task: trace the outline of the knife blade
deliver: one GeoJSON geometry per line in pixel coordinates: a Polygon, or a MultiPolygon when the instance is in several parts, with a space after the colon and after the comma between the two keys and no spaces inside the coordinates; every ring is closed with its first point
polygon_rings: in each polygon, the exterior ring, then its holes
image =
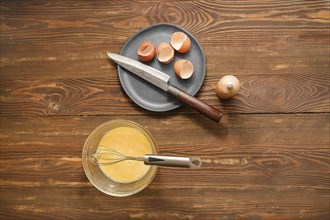
{"type": "Polygon", "coordinates": [[[185,92],[171,85],[169,81],[170,80],[170,76],[156,69],[135,60],[128,58],[124,56],[109,52],[107,52],[108,57],[116,63],[130,72],[138,76],[159,88],[163,90],[177,98],[181,102],[187,105],[196,110],[202,114],[216,122],[219,122],[222,116],[222,112],[192,96],[185,92]]]}

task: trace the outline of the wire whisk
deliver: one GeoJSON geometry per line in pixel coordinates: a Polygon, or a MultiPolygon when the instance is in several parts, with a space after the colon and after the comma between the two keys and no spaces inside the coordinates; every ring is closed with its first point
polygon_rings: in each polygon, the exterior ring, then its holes
{"type": "Polygon", "coordinates": [[[103,166],[112,165],[123,161],[130,160],[139,161],[143,161],[145,165],[154,165],[167,166],[180,167],[193,168],[197,168],[201,167],[202,161],[199,157],[189,157],[167,156],[163,156],[151,154],[147,154],[142,157],[136,157],[125,155],[117,151],[110,147],[101,145],[97,148],[96,152],[90,155],[90,159],[95,165],[99,165],[103,166]]]}

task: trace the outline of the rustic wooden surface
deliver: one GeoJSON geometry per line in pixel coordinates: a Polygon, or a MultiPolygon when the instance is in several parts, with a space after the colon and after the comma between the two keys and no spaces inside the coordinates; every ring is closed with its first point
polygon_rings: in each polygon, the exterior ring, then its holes
{"type": "Polygon", "coordinates": [[[329,117],[330,20],[329,1],[256,1],[120,1],[0,1],[1,16],[1,80],[0,84],[1,106],[1,158],[0,175],[1,219],[226,219],[329,219],[330,186],[329,117]],[[205,52],[207,64],[206,79],[197,97],[223,111],[225,115],[220,125],[214,123],[186,107],[165,113],[154,113],[139,108],[126,96],[119,83],[115,65],[106,58],[106,50],[118,52],[129,37],[141,29],[158,22],[167,22],[179,25],[191,32],[200,42],[205,52]],[[171,168],[161,168],[151,185],[139,194],[125,198],[110,197],[95,189],[85,176],[81,162],[81,152],[85,140],[95,127],[111,119],[126,119],[135,121],[146,127],[153,135],[159,147],[160,153],[177,155],[188,154],[201,156],[204,162],[200,170],[187,170],[171,168]],[[225,74],[234,74],[242,81],[240,93],[231,100],[220,101],[213,90],[215,83],[225,74]]]}

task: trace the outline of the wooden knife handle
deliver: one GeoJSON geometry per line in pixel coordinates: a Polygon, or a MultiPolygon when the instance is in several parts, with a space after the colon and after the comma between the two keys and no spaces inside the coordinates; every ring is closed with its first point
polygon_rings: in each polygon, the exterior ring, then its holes
{"type": "Polygon", "coordinates": [[[222,112],[207,104],[179,89],[171,85],[170,85],[168,89],[168,93],[172,94],[174,96],[181,102],[191,107],[207,117],[218,123],[219,123],[220,120],[222,116],[222,112]]]}

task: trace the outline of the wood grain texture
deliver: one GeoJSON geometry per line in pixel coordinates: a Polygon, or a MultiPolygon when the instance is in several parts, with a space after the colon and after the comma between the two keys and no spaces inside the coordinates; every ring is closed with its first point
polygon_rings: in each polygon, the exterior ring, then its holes
{"type": "MultiPolygon", "coordinates": [[[[76,218],[89,218],[93,215],[101,217],[105,214],[111,214],[120,218],[139,218],[152,219],[160,216],[167,218],[203,218],[202,213],[207,213],[209,217],[248,218],[298,218],[302,216],[324,217],[328,214],[329,172],[329,119],[329,114],[305,115],[283,115],[232,115],[226,117],[223,126],[211,125],[201,115],[193,120],[185,116],[164,115],[156,120],[150,120],[149,116],[131,116],[125,119],[133,120],[145,126],[153,135],[159,146],[160,153],[174,155],[199,155],[203,160],[203,167],[199,170],[185,170],[173,168],[161,168],[152,184],[138,195],[124,199],[110,198],[97,191],[89,182],[83,173],[81,161],[81,151],[84,141],[95,126],[107,121],[110,117],[52,117],[48,119],[32,117],[11,117],[3,118],[3,127],[1,133],[1,189],[5,199],[2,203],[4,216],[17,216],[10,213],[22,215],[27,212],[32,218],[41,217],[66,217],[55,213],[62,208],[64,213],[76,218]],[[168,135],[174,131],[178,134],[169,140],[168,135]],[[93,200],[93,206],[89,207],[89,199],[93,200]],[[190,130],[185,129],[181,124],[185,124],[190,130]],[[158,194],[156,205],[154,198],[158,194]],[[124,212],[123,205],[128,211],[124,212]],[[17,194],[12,191],[13,187],[17,194]]],[[[110,119],[120,119],[120,115],[110,119]]]]}
{"type": "Polygon", "coordinates": [[[114,66],[108,63],[105,52],[109,50],[118,53],[129,37],[141,29],[155,23],[166,22],[177,24],[191,32],[201,43],[205,53],[207,62],[207,76],[218,76],[222,74],[235,74],[239,75],[280,73],[327,74],[329,67],[328,57],[329,31],[329,6],[327,1],[296,1],[292,2],[282,1],[268,1],[260,4],[255,1],[240,1],[239,5],[224,1],[214,3],[210,1],[153,2],[145,1],[115,1],[105,3],[93,2],[85,2],[77,4],[70,1],[42,2],[44,1],[15,2],[3,2],[1,21],[1,62],[2,76],[7,78],[20,79],[26,77],[34,79],[46,78],[81,77],[104,77],[115,71],[114,66]]]}
{"type": "Polygon", "coordinates": [[[102,218],[103,219],[153,219],[161,217],[163,219],[328,219],[326,191],[318,190],[311,191],[302,189],[276,190],[263,189],[253,190],[248,188],[239,190],[230,188],[212,188],[200,190],[196,189],[188,188],[161,189],[150,186],[138,196],[134,196],[127,198],[110,198],[102,195],[93,188],[89,187],[71,188],[73,187],[58,187],[49,189],[41,187],[32,187],[28,193],[25,187],[15,188],[16,194],[11,188],[4,187],[1,192],[5,197],[6,206],[3,212],[3,218],[11,218],[15,217],[27,219],[44,218],[50,218],[65,219],[69,218],[80,219],[102,218]],[[52,194],[62,195],[62,200],[54,200],[52,194]],[[302,209],[297,204],[297,197],[304,205],[302,209]],[[155,203],[155,195],[158,195],[159,199],[155,203]],[[280,207],[276,204],[283,204],[280,207]],[[93,206],[89,206],[92,202],[93,206]]]}
{"type": "MultiPolygon", "coordinates": [[[[201,156],[204,162],[203,169],[197,170],[182,170],[178,172],[173,168],[162,168],[159,175],[166,183],[166,187],[212,186],[216,185],[225,186],[256,186],[269,187],[273,185],[280,187],[298,186],[327,188],[330,178],[327,174],[329,153],[328,149],[329,141],[329,114],[314,115],[305,114],[303,115],[242,115],[235,115],[225,116],[222,125],[212,124],[202,116],[196,116],[193,120],[185,116],[164,115],[154,120],[149,116],[125,116],[129,120],[133,120],[146,127],[153,135],[161,154],[201,156]],[[191,182],[179,177],[182,175],[195,179],[191,182]],[[168,134],[174,135],[170,140],[168,134]],[[182,123],[191,129],[187,130],[182,123]],[[318,179],[313,181],[313,177],[318,179]]],[[[23,181],[28,185],[47,185],[47,177],[58,184],[65,186],[73,182],[80,185],[76,178],[84,177],[81,162],[81,154],[83,145],[89,134],[95,127],[109,120],[123,118],[119,116],[110,118],[106,116],[98,117],[88,117],[53,117],[47,118],[23,117],[17,118],[11,117],[3,118],[3,126],[1,134],[1,151],[3,168],[1,170],[1,184],[5,186],[18,185],[23,181]],[[28,178],[18,176],[20,172],[29,173],[29,169],[36,174],[28,178]],[[69,167],[72,168],[61,175],[61,171],[69,167]],[[14,164],[20,164],[21,169],[17,170],[14,164]],[[39,136],[33,136],[36,132],[39,136]]]]}
{"type": "Polygon", "coordinates": [[[225,219],[330,219],[330,130],[329,126],[330,116],[330,8],[329,1],[284,0],[210,1],[202,0],[178,1],[174,0],[164,1],[157,0],[119,1],[54,0],[10,1],[0,0],[0,219],[225,219]],[[135,33],[141,29],[160,22],[167,22],[179,25],[194,35],[202,46],[206,59],[206,79],[196,97],[224,112],[220,125],[214,124],[189,108],[183,106],[173,111],[162,113],[155,113],[141,109],[130,100],[121,88],[115,65],[106,56],[106,51],[119,52],[126,41],[135,33]],[[81,160],[82,147],[90,132],[101,124],[112,119],[128,119],[143,125],[153,135],[161,154],[201,156],[203,163],[202,169],[194,170],[161,167],[151,185],[136,195],[125,198],[112,197],[99,192],[88,180],[83,170],[81,160]],[[221,77],[228,74],[235,75],[241,80],[241,91],[233,98],[222,102],[216,95],[213,87],[221,77]]]}
{"type": "MultiPolygon", "coordinates": [[[[104,78],[94,78],[39,80],[2,80],[0,83],[0,91],[2,95],[0,101],[0,112],[4,115],[96,115],[121,114],[123,110],[128,114],[137,114],[142,112],[146,114],[153,114],[150,112],[142,109],[130,100],[121,88],[117,74],[113,73],[110,77],[104,78]]],[[[220,100],[215,93],[215,85],[220,77],[208,77],[205,81],[203,86],[197,96],[201,100],[215,107],[224,112],[247,113],[282,113],[321,112],[328,112],[330,95],[329,90],[329,85],[330,75],[297,75],[293,74],[289,75],[284,74],[282,75],[253,75],[240,77],[241,85],[239,93],[233,98],[229,100],[220,100]]],[[[183,106],[178,110],[176,110],[177,114],[195,114],[195,112],[187,107],[183,106]]]]}

